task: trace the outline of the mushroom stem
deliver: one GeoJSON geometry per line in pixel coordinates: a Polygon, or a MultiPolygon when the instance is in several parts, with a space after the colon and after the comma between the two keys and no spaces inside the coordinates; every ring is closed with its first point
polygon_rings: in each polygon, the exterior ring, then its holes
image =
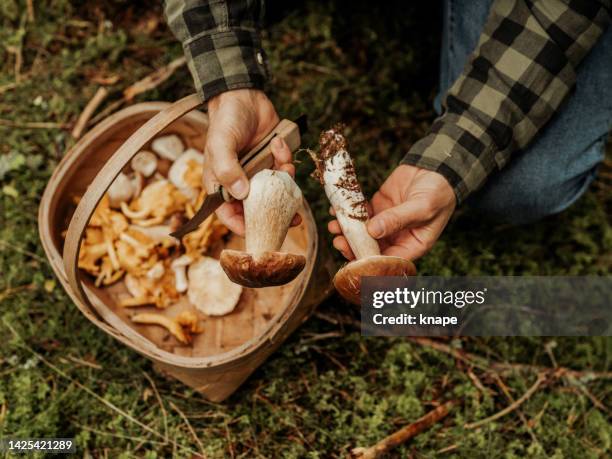
{"type": "Polygon", "coordinates": [[[321,180],[328,198],[334,210],[341,228],[356,258],[360,259],[370,256],[380,255],[380,249],[377,241],[368,234],[366,226],[368,215],[365,198],[357,179],[353,162],[347,150],[346,143],[343,135],[333,129],[323,132],[321,138],[320,167],[321,180]]]}
{"type": "Polygon", "coordinates": [[[316,176],[323,185],[327,196],[335,212],[340,226],[357,260],[347,264],[336,273],[333,282],[339,293],[346,299],[356,304],[360,304],[361,286],[361,276],[411,276],[417,272],[411,261],[398,257],[381,255],[379,243],[367,233],[366,223],[368,218],[367,205],[355,172],[352,160],[348,152],[346,140],[342,133],[342,126],[336,126],[331,129],[323,132],[320,138],[320,150],[318,155],[312,154],[317,167],[316,176]]]}
{"type": "Polygon", "coordinates": [[[302,202],[302,194],[300,189],[286,172],[267,170],[263,170],[252,178],[250,182],[250,193],[243,202],[244,209],[245,227],[246,251],[258,256],[264,252],[274,252],[280,249],[288,231],[292,219],[301,206],[302,202]]]}

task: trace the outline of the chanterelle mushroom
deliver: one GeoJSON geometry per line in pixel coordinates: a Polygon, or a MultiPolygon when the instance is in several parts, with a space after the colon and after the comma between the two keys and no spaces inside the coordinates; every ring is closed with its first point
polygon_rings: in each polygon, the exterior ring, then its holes
{"type": "Polygon", "coordinates": [[[293,218],[302,205],[302,192],[287,172],[264,169],[251,178],[249,195],[243,200],[246,238],[246,251],[224,250],[220,258],[221,265],[231,280],[244,286],[257,288],[284,284],[292,280],[301,272],[305,265],[305,256],[279,252],[293,218]]]}
{"type": "Polygon", "coordinates": [[[228,279],[220,265],[218,260],[210,257],[204,257],[189,266],[188,273],[188,288],[187,293],[190,303],[205,314],[213,316],[219,316],[227,314],[233,311],[239,301],[242,291],[242,287],[232,282],[228,279]]]}
{"type": "Polygon", "coordinates": [[[356,304],[360,304],[361,276],[413,276],[417,270],[411,261],[398,257],[381,255],[378,242],[369,235],[366,228],[368,216],[365,199],[356,175],[352,160],[347,150],[347,144],[340,125],[335,127],[322,133],[320,139],[320,151],[315,158],[318,178],[324,186],[326,194],[334,210],[340,226],[356,258],[338,271],[333,281],[338,292],[346,299],[356,304]]]}

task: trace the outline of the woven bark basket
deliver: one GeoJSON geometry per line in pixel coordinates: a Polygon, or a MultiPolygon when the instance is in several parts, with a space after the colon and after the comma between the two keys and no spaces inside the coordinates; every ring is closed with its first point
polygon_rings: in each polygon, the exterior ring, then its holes
{"type": "MultiPolygon", "coordinates": [[[[130,159],[138,152],[149,147],[151,140],[158,135],[175,133],[181,137],[187,146],[204,150],[208,121],[206,114],[195,110],[200,104],[198,95],[190,95],[174,103],[154,102],[137,104],[113,114],[95,127],[68,151],[54,172],[44,192],[39,211],[39,232],[44,249],[54,271],[64,288],[81,312],[97,327],[154,362],[156,368],[192,387],[212,401],[221,401],[233,393],[239,386],[312,312],[330,294],[332,265],[328,253],[320,247],[315,221],[306,201],[301,211],[302,224],[290,230],[283,249],[306,256],[307,263],[302,273],[288,285],[263,289],[245,289],[236,310],[225,317],[206,317],[201,323],[204,329],[189,346],[182,345],[160,327],[133,324],[129,318],[130,310],[118,306],[118,298],[127,292],[122,281],[108,287],[96,288],[88,275],[82,275],[77,265],[81,240],[92,213],[115,177],[128,166],[130,159]],[[78,206],[73,205],[75,195],[81,197],[78,206]]],[[[139,308],[141,312],[152,310],[173,317],[189,306],[185,298],[167,309],[157,310],[153,307],[139,308]]],[[[226,247],[241,248],[244,240],[231,235],[226,247]]]]}

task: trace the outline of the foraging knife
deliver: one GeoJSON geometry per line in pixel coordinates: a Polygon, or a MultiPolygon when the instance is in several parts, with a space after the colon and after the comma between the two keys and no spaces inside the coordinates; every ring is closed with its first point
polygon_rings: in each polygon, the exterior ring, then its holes
{"type": "MultiPolygon", "coordinates": [[[[301,115],[294,122],[286,119],[281,120],[277,126],[260,142],[256,146],[241,157],[239,161],[249,179],[261,170],[273,167],[274,163],[270,144],[273,138],[280,137],[285,141],[292,152],[296,151],[299,147],[301,142],[301,137],[305,132],[307,128],[307,124],[306,115],[301,115]]],[[[229,202],[233,200],[231,196],[224,188],[220,186],[217,191],[208,195],[200,208],[191,219],[170,235],[180,240],[187,234],[197,229],[199,225],[219,207],[225,202],[229,202]]]]}

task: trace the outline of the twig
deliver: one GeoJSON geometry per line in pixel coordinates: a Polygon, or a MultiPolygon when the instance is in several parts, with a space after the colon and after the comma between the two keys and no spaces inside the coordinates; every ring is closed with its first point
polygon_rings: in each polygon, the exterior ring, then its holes
{"type": "Polygon", "coordinates": [[[333,331],[332,332],[322,333],[314,333],[308,336],[301,340],[300,340],[299,344],[303,344],[334,338],[344,337],[344,333],[333,331]]]}
{"type": "Polygon", "coordinates": [[[77,120],[71,133],[72,137],[75,139],[79,139],[82,135],[83,132],[92,116],[95,111],[107,96],[109,91],[103,87],[99,87],[95,94],[89,101],[80,115],[77,120]]]}
{"type": "Polygon", "coordinates": [[[169,401],[170,406],[178,413],[185,423],[189,431],[198,445],[200,449],[201,453],[201,457],[206,458],[206,456],[203,445],[201,441],[198,437],[196,433],[185,414],[170,400],[169,401]]]}
{"type": "Polygon", "coordinates": [[[15,80],[18,84],[21,80],[21,70],[23,63],[22,42],[17,46],[11,46],[13,45],[6,46],[6,50],[10,53],[15,55],[14,72],[15,76],[15,80]]]}
{"type": "Polygon", "coordinates": [[[521,397],[499,412],[493,415],[475,422],[465,424],[463,428],[470,429],[474,429],[480,427],[485,424],[492,422],[512,412],[517,409],[536,392],[542,383],[546,380],[546,375],[543,373],[539,373],[535,382],[521,397]]]}
{"type": "Polygon", "coordinates": [[[69,360],[80,365],[82,365],[93,369],[100,370],[103,368],[98,364],[93,363],[70,355],[68,355],[67,358],[69,360]]]}
{"type": "Polygon", "coordinates": [[[155,88],[164,82],[179,68],[186,64],[186,57],[180,57],[171,62],[167,65],[161,68],[156,70],[147,76],[131,85],[123,91],[123,97],[120,99],[111,103],[89,121],[88,125],[93,125],[118,109],[127,102],[129,102],[137,95],[155,88]]]}
{"type": "Polygon", "coordinates": [[[28,21],[34,23],[35,21],[35,12],[33,2],[33,0],[27,0],[27,13],[28,21]]]}
{"type": "Polygon", "coordinates": [[[42,263],[48,264],[48,260],[44,258],[35,253],[23,248],[19,247],[18,245],[10,244],[0,238],[0,245],[7,249],[16,251],[17,252],[30,257],[42,263]]]}
{"type": "Polygon", "coordinates": [[[96,125],[98,122],[117,110],[125,103],[125,99],[122,98],[111,103],[110,103],[95,116],[89,121],[88,126],[96,125]]]}
{"type": "Polygon", "coordinates": [[[0,87],[0,94],[2,94],[7,91],[13,89],[17,87],[19,85],[16,83],[8,83],[8,84],[1,86],[0,87]]]}
{"type": "Polygon", "coordinates": [[[127,435],[95,429],[86,425],[80,424],[74,420],[70,420],[72,424],[82,429],[99,435],[103,435],[132,441],[139,441],[148,443],[153,445],[157,445],[164,446],[165,442],[157,441],[142,437],[134,437],[127,435]]]}
{"type": "Polygon", "coordinates": [[[167,414],[163,402],[155,384],[153,380],[147,373],[143,371],[142,373],[149,382],[150,383],[162,412],[162,416],[163,420],[165,441],[168,442],[168,429],[167,414]]]}
{"type": "MultiPolygon", "coordinates": [[[[67,380],[87,393],[98,401],[136,425],[156,436],[163,439],[164,435],[135,418],[125,411],[115,405],[83,384],[73,378],[47,360],[43,356],[27,345],[23,339],[11,325],[5,319],[1,319],[3,323],[21,343],[18,345],[39,359],[45,365],[61,377],[67,380]]],[[[192,454],[198,454],[197,452],[176,442],[175,440],[169,439],[170,442],[176,447],[192,454]]]]}
{"type": "MultiPolygon", "coordinates": [[[[520,409],[517,409],[517,413],[535,444],[541,445],[525,415],[520,409]]],[[[504,382],[498,374],[494,374],[494,378],[504,394],[510,403],[516,403],[515,399],[511,395],[510,391],[504,382]]]]}
{"type": "Polygon", "coordinates": [[[155,88],[170,78],[175,71],[186,64],[186,58],[183,56],[174,60],[165,66],[158,69],[144,78],[133,84],[124,90],[124,99],[129,102],[137,95],[155,88]]]}
{"type": "Polygon", "coordinates": [[[446,353],[463,362],[482,369],[484,370],[488,370],[490,366],[486,359],[466,352],[463,352],[453,348],[446,344],[429,338],[417,337],[408,337],[407,340],[423,346],[432,348],[439,351],[446,353]]]}
{"type": "Polygon", "coordinates": [[[447,416],[452,408],[457,405],[457,401],[451,400],[439,406],[414,422],[404,427],[380,441],[373,446],[366,448],[360,447],[352,449],[351,453],[355,457],[361,459],[374,459],[379,457],[393,448],[407,441],[427,429],[440,420],[447,416]]]}
{"type": "Polygon", "coordinates": [[[407,337],[406,339],[422,346],[429,347],[450,355],[463,362],[488,372],[494,372],[503,373],[511,371],[520,371],[536,373],[545,373],[555,375],[555,377],[568,378],[572,377],[582,382],[600,379],[612,379],[612,372],[579,371],[564,367],[554,368],[528,364],[491,362],[485,358],[474,354],[454,349],[445,343],[428,338],[418,337],[407,337]]]}
{"type": "Polygon", "coordinates": [[[63,129],[67,127],[67,125],[63,123],[43,122],[14,121],[5,119],[0,119],[0,126],[4,126],[17,128],[34,129],[63,129]]]}
{"type": "Polygon", "coordinates": [[[32,284],[27,284],[14,287],[9,287],[4,290],[0,293],[0,302],[3,301],[11,296],[16,293],[23,290],[29,290],[35,288],[35,285],[31,283],[32,284]]]}

